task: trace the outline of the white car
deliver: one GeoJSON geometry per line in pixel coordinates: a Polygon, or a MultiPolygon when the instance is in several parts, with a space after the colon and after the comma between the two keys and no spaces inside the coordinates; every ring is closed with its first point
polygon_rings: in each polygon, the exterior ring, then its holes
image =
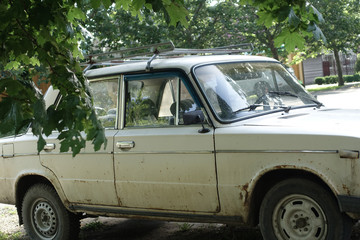
{"type": "MultiPolygon", "coordinates": [[[[114,66],[87,70],[86,75],[93,93],[95,107],[105,112],[111,111],[114,116],[105,126],[108,143],[105,149],[94,152],[90,143],[74,158],[71,153],[61,153],[57,132],[49,136],[44,150],[37,153],[37,139],[30,132],[19,136],[0,139],[0,202],[16,205],[20,219],[31,239],[74,240],[79,230],[79,219],[83,216],[94,215],[179,221],[213,222],[251,226],[259,225],[265,240],[306,239],[337,240],[350,238],[353,221],[360,218],[360,110],[327,109],[308,93],[278,61],[266,57],[231,55],[210,55],[172,58],[160,58],[148,61],[128,61],[114,66]]],[[[50,88],[45,97],[48,106],[58,100],[58,92],[50,88]]]]}

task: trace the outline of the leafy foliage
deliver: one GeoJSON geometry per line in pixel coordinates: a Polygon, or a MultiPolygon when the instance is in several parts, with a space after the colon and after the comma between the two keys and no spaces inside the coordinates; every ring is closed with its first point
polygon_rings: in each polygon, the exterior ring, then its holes
{"type": "Polygon", "coordinates": [[[257,15],[259,16],[258,23],[263,25],[268,28],[277,23],[283,23],[284,25],[283,29],[275,41],[275,45],[278,47],[283,44],[288,52],[293,52],[295,48],[304,49],[305,42],[305,38],[314,35],[315,38],[319,39],[326,40],[317,24],[318,22],[322,22],[323,20],[322,14],[312,5],[308,4],[306,0],[299,0],[295,1],[291,0],[242,0],[241,3],[247,3],[257,7],[258,11],[257,15]]]}
{"type": "Polygon", "coordinates": [[[74,156],[84,147],[87,140],[93,142],[95,150],[99,150],[102,144],[106,144],[104,130],[97,118],[93,106],[90,92],[87,83],[82,74],[78,59],[82,56],[77,43],[83,39],[81,32],[76,30],[80,27],[79,21],[85,20],[85,12],[81,9],[97,8],[101,6],[106,8],[115,3],[117,8],[130,9],[134,15],[144,8],[165,14],[170,22],[174,24],[179,21],[186,25],[185,12],[180,0],[167,1],[151,0],[116,0],[95,0],[46,0],[42,1],[30,0],[18,1],[6,0],[0,2],[0,70],[1,74],[0,91],[4,96],[0,104],[0,131],[1,135],[17,134],[25,127],[31,125],[32,132],[39,137],[38,148],[39,153],[46,144],[44,137],[50,135],[53,130],[61,132],[59,139],[61,143],[60,151],[72,151],[74,156]],[[42,66],[48,69],[47,79],[51,82],[53,87],[59,90],[62,97],[57,106],[53,105],[46,109],[42,94],[33,83],[33,77],[39,74],[36,70],[36,66],[42,66]],[[178,14],[173,14],[176,10],[178,14]]]}
{"type": "MultiPolygon", "coordinates": [[[[327,40],[326,48],[333,52],[336,60],[339,79],[339,86],[344,85],[344,81],[342,71],[339,54],[340,51],[346,54],[349,51],[357,52],[360,41],[359,37],[360,33],[360,23],[359,6],[358,1],[352,0],[344,0],[340,1],[334,0],[311,0],[312,3],[317,9],[323,13],[323,18],[326,20],[320,26],[327,40]]],[[[318,52],[322,50],[316,43],[312,43],[311,51],[318,52]]]]}

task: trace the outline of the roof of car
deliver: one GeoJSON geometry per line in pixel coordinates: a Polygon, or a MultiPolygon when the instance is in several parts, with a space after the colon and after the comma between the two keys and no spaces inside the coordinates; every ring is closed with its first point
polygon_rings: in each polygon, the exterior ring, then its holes
{"type": "MultiPolygon", "coordinates": [[[[248,55],[208,55],[204,56],[189,56],[166,58],[162,58],[156,59],[151,62],[151,70],[168,69],[181,69],[187,73],[189,73],[192,67],[203,64],[220,63],[226,62],[249,61],[255,62],[257,61],[278,62],[274,59],[265,57],[248,55]]],[[[90,79],[114,75],[118,75],[123,73],[142,72],[146,70],[148,60],[144,60],[136,61],[132,60],[130,61],[125,61],[115,66],[103,67],[95,69],[91,69],[86,71],[85,76],[90,79]]]]}

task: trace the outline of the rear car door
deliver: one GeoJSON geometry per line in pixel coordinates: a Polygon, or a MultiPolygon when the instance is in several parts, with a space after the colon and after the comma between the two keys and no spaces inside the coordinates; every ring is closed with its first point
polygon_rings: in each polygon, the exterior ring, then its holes
{"type": "Polygon", "coordinates": [[[118,97],[119,78],[113,77],[114,78],[101,79],[91,82],[90,86],[92,90],[94,103],[98,117],[106,129],[107,146],[94,153],[92,143],[87,143],[86,148],[82,150],[79,154],[72,158],[72,152],[61,153],[59,141],[57,138],[59,134],[55,132],[47,138],[47,144],[44,151],[40,152],[40,157],[41,163],[52,171],[58,178],[69,202],[83,204],[115,206],[119,204],[115,190],[114,183],[113,156],[114,136],[118,131],[117,127],[118,97]]]}

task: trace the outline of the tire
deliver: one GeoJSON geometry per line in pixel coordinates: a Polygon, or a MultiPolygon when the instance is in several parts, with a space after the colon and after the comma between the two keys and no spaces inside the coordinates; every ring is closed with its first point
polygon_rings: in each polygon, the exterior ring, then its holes
{"type": "Polygon", "coordinates": [[[26,192],[22,205],[22,214],[24,226],[26,231],[31,238],[31,239],[42,240],[72,240],[78,238],[80,226],[80,222],[78,217],[72,213],[66,210],[56,192],[53,188],[45,184],[38,184],[33,186],[26,192]]]}
{"type": "Polygon", "coordinates": [[[259,217],[260,227],[264,240],[287,240],[291,239],[306,240],[310,239],[315,240],[345,240],[350,239],[351,231],[353,222],[348,216],[340,212],[338,205],[331,194],[319,185],[311,181],[303,179],[298,179],[294,178],[283,181],[277,184],[268,191],[263,200],[260,209],[260,215],[259,217]]]}

